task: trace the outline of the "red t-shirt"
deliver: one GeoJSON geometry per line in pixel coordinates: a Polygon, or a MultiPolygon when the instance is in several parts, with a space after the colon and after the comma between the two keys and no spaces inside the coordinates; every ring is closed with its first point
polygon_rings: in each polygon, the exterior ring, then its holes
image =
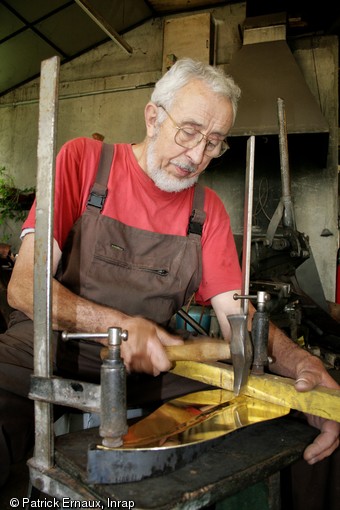
{"type": "MultiPolygon", "coordinates": [[[[129,144],[115,144],[113,163],[108,183],[108,193],[102,213],[132,227],[160,233],[185,236],[191,211],[194,187],[174,194],[160,190],[139,166],[129,144]]],[[[81,216],[85,209],[90,190],[94,182],[102,145],[100,141],[86,138],[77,138],[66,143],[61,149],[57,157],[56,166],[54,218],[54,237],[62,251],[66,239],[75,221],[81,216]]],[[[205,187],[205,201],[204,208],[206,215],[202,237],[202,261],[203,267],[202,280],[196,296],[197,303],[207,302],[212,297],[223,292],[239,289],[241,285],[241,274],[229,217],[222,202],[213,190],[205,187]]],[[[35,228],[35,206],[34,204],[22,228],[35,228]]]]}

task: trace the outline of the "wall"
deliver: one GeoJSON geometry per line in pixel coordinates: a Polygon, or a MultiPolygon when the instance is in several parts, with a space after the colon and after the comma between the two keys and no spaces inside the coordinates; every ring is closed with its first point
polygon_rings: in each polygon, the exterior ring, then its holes
{"type": "MultiPolygon", "coordinates": [[[[330,301],[335,301],[336,269],[336,261],[339,236],[337,219],[338,215],[338,129],[339,122],[338,115],[338,41],[335,37],[319,37],[297,40],[292,49],[294,55],[314,96],[318,101],[322,111],[329,124],[330,130],[328,153],[327,161],[323,167],[316,172],[311,169],[295,171],[295,178],[292,183],[295,199],[296,213],[298,224],[309,236],[313,252],[326,295],[330,301]],[[323,235],[328,231],[332,235],[323,235]]],[[[310,151],[311,147],[306,147],[305,152],[310,151]]]]}
{"type": "MultiPolygon", "coordinates": [[[[143,110],[152,90],[153,83],[162,75],[163,19],[159,18],[148,22],[126,34],[125,39],[133,48],[133,54],[129,56],[113,43],[109,42],[63,66],[60,73],[60,96],[57,145],[58,149],[66,140],[79,136],[90,136],[94,132],[105,134],[105,141],[140,141],[144,135],[143,110]]],[[[337,127],[337,39],[330,37],[310,41],[299,40],[293,49],[294,53],[312,91],[321,103],[321,107],[332,128],[327,166],[320,173],[308,168],[307,174],[300,172],[292,177],[292,184],[298,229],[309,234],[313,251],[327,298],[334,301],[335,287],[335,270],[337,243],[337,171],[336,150],[337,140],[334,136],[334,131],[337,127]],[[327,227],[334,235],[326,238],[319,235],[327,227]]],[[[0,98],[0,165],[4,165],[20,187],[32,186],[35,182],[38,115],[38,81],[34,81],[0,98]]],[[[244,161],[236,165],[229,150],[222,163],[208,170],[201,179],[219,192],[230,214],[235,231],[241,230],[243,219],[244,161]]],[[[216,24],[216,63],[227,69],[234,53],[241,45],[239,29],[245,19],[245,3],[240,3],[209,10],[216,24]]],[[[18,233],[19,225],[12,225],[13,230],[11,240],[14,251],[19,248],[18,233]]]]}

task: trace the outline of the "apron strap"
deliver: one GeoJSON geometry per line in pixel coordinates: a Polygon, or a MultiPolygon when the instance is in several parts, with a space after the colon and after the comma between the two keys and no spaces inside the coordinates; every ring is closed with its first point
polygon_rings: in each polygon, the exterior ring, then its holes
{"type": "Polygon", "coordinates": [[[110,172],[113,157],[114,149],[114,145],[112,144],[102,143],[102,149],[99,164],[98,166],[96,180],[90,192],[89,197],[87,203],[87,207],[92,206],[97,211],[98,215],[102,209],[104,205],[107,194],[107,184],[110,172]]]}
{"type": "MultiPolygon", "coordinates": [[[[112,144],[103,143],[99,164],[98,166],[96,180],[90,192],[86,207],[92,206],[93,210],[99,214],[104,205],[107,194],[107,184],[111,168],[114,151],[114,145],[112,144]]],[[[204,211],[204,189],[200,184],[196,184],[195,186],[192,212],[189,221],[187,234],[202,235],[203,225],[207,214],[204,211]]]]}
{"type": "Polygon", "coordinates": [[[205,194],[204,189],[200,184],[196,184],[195,186],[193,204],[192,211],[189,222],[187,235],[193,234],[201,236],[202,234],[203,226],[206,216],[204,209],[204,198],[205,194]]]}

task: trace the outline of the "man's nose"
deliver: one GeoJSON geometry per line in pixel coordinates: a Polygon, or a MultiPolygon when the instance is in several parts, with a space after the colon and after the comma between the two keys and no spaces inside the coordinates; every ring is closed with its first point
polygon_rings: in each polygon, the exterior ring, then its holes
{"type": "Polygon", "coordinates": [[[194,164],[199,165],[202,161],[203,160],[206,146],[206,142],[204,138],[202,138],[202,139],[196,146],[192,148],[187,150],[187,154],[191,160],[194,164]]]}

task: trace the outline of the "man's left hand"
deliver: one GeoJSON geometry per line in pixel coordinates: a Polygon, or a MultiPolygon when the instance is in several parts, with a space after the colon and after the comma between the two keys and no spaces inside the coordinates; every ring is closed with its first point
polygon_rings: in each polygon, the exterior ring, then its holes
{"type": "MultiPolygon", "coordinates": [[[[322,432],[317,436],[312,444],[308,446],[304,452],[304,458],[310,465],[314,464],[332,454],[339,445],[340,423],[311,415],[306,415],[310,425],[318,429],[322,432]]],[[[311,390],[318,385],[334,389],[340,389],[340,387],[332,377],[328,373],[319,359],[314,357],[309,360],[308,366],[302,366],[298,368],[295,386],[297,390],[302,392],[311,390]]]]}

